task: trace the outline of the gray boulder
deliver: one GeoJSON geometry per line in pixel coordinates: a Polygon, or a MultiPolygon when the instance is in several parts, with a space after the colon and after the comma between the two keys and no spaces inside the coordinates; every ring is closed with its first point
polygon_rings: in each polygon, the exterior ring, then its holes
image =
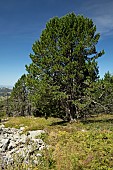
{"type": "Polygon", "coordinates": [[[10,128],[5,128],[4,125],[1,125],[0,128],[0,161],[2,165],[9,164],[13,162],[13,159],[16,155],[17,159],[16,159],[17,161],[20,156],[23,161],[29,161],[31,155],[34,155],[34,161],[36,164],[38,157],[39,159],[40,151],[40,150],[45,149],[43,148],[48,147],[46,145],[40,137],[41,133],[42,134],[46,132],[43,130],[29,131],[25,134],[23,134],[24,129],[25,129],[24,127],[20,127],[20,129],[10,128]]]}

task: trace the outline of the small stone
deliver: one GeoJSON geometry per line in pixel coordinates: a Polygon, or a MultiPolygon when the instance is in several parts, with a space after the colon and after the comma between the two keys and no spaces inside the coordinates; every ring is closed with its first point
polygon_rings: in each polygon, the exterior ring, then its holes
{"type": "Polygon", "coordinates": [[[46,133],[45,132],[44,130],[38,130],[34,131],[29,131],[28,130],[29,134],[28,136],[32,138],[34,138],[42,134],[42,133],[46,133]]]}
{"type": "Polygon", "coordinates": [[[23,131],[25,130],[25,127],[20,127],[20,130],[23,131]]]}
{"type": "Polygon", "coordinates": [[[0,129],[5,127],[6,126],[2,124],[1,126],[0,124],[0,129]]]}
{"type": "Polygon", "coordinates": [[[10,140],[8,139],[3,139],[2,141],[3,145],[2,150],[3,152],[6,151],[10,142],[10,140]]]}
{"type": "Polygon", "coordinates": [[[43,156],[39,153],[35,155],[38,157],[40,157],[43,156]]]}

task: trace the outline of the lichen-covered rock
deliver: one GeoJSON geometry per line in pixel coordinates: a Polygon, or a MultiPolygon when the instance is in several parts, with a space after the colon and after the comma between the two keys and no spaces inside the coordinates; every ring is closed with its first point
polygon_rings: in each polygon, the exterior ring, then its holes
{"type": "MultiPolygon", "coordinates": [[[[10,128],[5,128],[4,125],[1,125],[0,128],[0,164],[1,164],[0,166],[3,166],[4,164],[8,164],[14,161],[13,160],[13,159],[15,156],[20,157],[24,161],[29,160],[30,156],[34,154],[34,157],[39,157],[39,154],[41,157],[41,154],[40,153],[36,153],[38,152],[46,147],[46,146],[42,139],[38,138],[42,133],[46,133],[45,132],[44,130],[28,131],[28,133],[24,134],[22,134],[25,128],[24,127],[20,127],[20,129],[10,128]]],[[[37,162],[37,160],[34,160],[34,162],[37,162]]]]}
{"type": "Polygon", "coordinates": [[[34,131],[28,131],[28,137],[29,137],[33,139],[39,136],[43,133],[45,133],[45,131],[43,130],[38,130],[34,131]]]}

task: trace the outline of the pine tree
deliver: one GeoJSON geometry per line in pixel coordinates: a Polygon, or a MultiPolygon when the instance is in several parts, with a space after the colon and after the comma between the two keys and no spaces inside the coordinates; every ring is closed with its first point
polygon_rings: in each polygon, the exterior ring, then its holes
{"type": "Polygon", "coordinates": [[[18,80],[13,88],[10,99],[10,108],[11,106],[10,111],[14,114],[12,115],[21,116],[29,115],[30,113],[29,108],[29,104],[28,93],[26,83],[26,75],[24,75],[26,74],[22,75],[20,79],[18,80]]]}
{"type": "Polygon", "coordinates": [[[29,66],[25,66],[28,72],[28,83],[34,97],[34,101],[38,104],[42,102],[45,106],[45,111],[49,109],[49,112],[51,112],[51,108],[57,109],[66,116],[68,120],[72,120],[80,115],[82,110],[87,106],[87,92],[90,88],[92,82],[95,82],[98,78],[98,68],[96,60],[99,57],[104,53],[104,51],[96,52],[96,45],[100,37],[100,34],[96,33],[96,26],[94,25],[92,20],[79,15],[78,16],[73,13],[64,16],[60,18],[56,17],[52,18],[46,25],[46,28],[43,30],[39,40],[34,43],[32,47],[34,54],[30,54],[30,59],[31,57],[32,62],[29,66]]]}

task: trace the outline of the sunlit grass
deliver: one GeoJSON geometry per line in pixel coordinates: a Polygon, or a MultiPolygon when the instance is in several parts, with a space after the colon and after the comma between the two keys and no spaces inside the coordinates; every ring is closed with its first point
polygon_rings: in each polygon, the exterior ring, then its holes
{"type": "MultiPolygon", "coordinates": [[[[45,142],[49,145],[50,145],[50,150],[46,149],[42,151],[42,156],[39,165],[33,167],[33,170],[50,170],[48,169],[57,170],[89,170],[87,169],[96,170],[113,170],[113,115],[99,114],[101,115],[91,117],[84,121],[79,121],[72,123],[62,121],[64,120],[54,118],[50,118],[46,120],[45,118],[25,117],[21,117],[9,118],[9,119],[5,124],[6,127],[13,127],[20,128],[18,127],[23,126],[25,127],[25,131],[30,130],[44,129],[47,133],[47,135],[43,136],[42,137],[45,142]]],[[[23,167],[19,169],[22,170],[23,167]]]]}
{"type": "Polygon", "coordinates": [[[89,130],[113,130],[113,115],[105,114],[103,114],[98,115],[97,117],[97,115],[87,119],[88,120],[82,121],[78,120],[77,122],[73,123],[64,122],[62,119],[56,118],[52,118],[52,117],[47,119],[43,118],[31,117],[10,117],[6,123],[5,121],[5,127],[10,127],[19,128],[24,126],[25,127],[25,131],[30,130],[46,129],[51,130],[55,130],[59,129],[60,130],[64,130],[70,132],[70,133],[76,130],[84,130],[82,129],[89,130]]]}
{"type": "Polygon", "coordinates": [[[46,128],[48,127],[53,123],[58,122],[63,120],[56,118],[48,118],[47,120],[44,118],[28,117],[10,117],[6,123],[5,122],[5,127],[12,127],[16,128],[25,127],[26,132],[28,130],[37,130],[41,129],[41,130],[46,128]]]}

